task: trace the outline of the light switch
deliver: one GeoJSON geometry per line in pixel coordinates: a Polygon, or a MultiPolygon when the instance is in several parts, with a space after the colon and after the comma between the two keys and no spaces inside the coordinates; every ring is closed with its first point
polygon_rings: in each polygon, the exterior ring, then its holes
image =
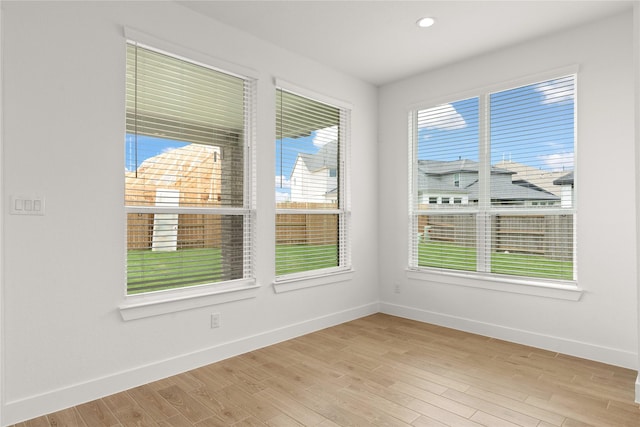
{"type": "Polygon", "coordinates": [[[10,213],[14,215],[44,215],[44,210],[45,206],[44,201],[44,197],[38,196],[11,196],[10,201],[10,213]]]}

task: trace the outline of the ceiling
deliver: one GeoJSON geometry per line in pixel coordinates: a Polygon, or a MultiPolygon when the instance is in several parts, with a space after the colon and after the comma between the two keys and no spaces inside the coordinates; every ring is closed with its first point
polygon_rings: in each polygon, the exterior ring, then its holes
{"type": "Polygon", "coordinates": [[[613,15],[632,8],[633,1],[407,1],[396,0],[376,1],[268,1],[203,1],[185,0],[180,2],[188,8],[235,27],[288,50],[305,56],[375,85],[381,85],[467,58],[513,45],[551,33],[613,15]],[[436,23],[432,28],[420,28],[414,23],[423,16],[435,17],[436,23]]]}

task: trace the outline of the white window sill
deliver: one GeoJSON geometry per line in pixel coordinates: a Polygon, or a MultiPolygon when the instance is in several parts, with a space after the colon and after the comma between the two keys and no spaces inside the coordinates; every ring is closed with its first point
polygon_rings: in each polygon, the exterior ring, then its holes
{"type": "Polygon", "coordinates": [[[337,283],[347,281],[352,279],[354,274],[354,270],[350,269],[344,271],[334,272],[316,276],[308,276],[291,278],[287,278],[273,282],[273,286],[276,293],[280,293],[313,287],[337,283]]]}
{"type": "Polygon", "coordinates": [[[483,289],[528,295],[572,301],[579,301],[584,293],[574,282],[561,282],[531,279],[498,277],[479,273],[468,273],[420,270],[407,270],[407,278],[416,280],[483,289]]]}
{"type": "Polygon", "coordinates": [[[189,287],[185,288],[127,296],[124,303],[118,307],[123,320],[127,321],[214,305],[247,299],[254,298],[259,287],[254,279],[242,279],[220,284],[215,284],[189,287]]]}

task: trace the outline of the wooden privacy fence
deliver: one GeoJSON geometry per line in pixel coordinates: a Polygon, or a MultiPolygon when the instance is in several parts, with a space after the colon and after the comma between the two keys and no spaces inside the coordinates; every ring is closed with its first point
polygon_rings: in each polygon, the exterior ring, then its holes
{"type": "MultiPolygon", "coordinates": [[[[212,218],[208,216],[200,214],[181,214],[178,216],[177,249],[192,248],[220,248],[222,243],[222,229],[220,216],[212,218]]],[[[153,232],[154,224],[154,214],[146,214],[128,213],[127,234],[128,249],[148,249],[152,247],[153,232]]]]}
{"type": "MultiPolygon", "coordinates": [[[[542,255],[547,258],[565,261],[573,261],[573,215],[539,215],[495,215],[491,216],[492,251],[542,255]]],[[[476,247],[476,218],[474,214],[462,214],[452,215],[423,215],[418,217],[418,231],[424,241],[437,241],[448,242],[463,246],[476,247]]]]}
{"type": "Polygon", "coordinates": [[[304,202],[283,202],[277,204],[277,209],[316,209],[320,212],[317,214],[280,214],[276,215],[276,245],[335,245],[338,241],[338,215],[334,214],[322,214],[321,209],[336,209],[335,204],[316,203],[304,202]]]}
{"type": "MultiPolygon", "coordinates": [[[[278,209],[318,209],[319,214],[278,214],[276,220],[276,244],[281,245],[301,244],[310,245],[335,245],[338,241],[338,214],[322,214],[321,208],[336,208],[331,204],[294,202],[278,203],[278,209]]],[[[190,248],[220,248],[222,244],[222,229],[220,217],[212,217],[200,214],[180,214],[178,218],[177,249],[190,248]]],[[[128,213],[127,234],[128,249],[148,249],[152,247],[154,224],[154,214],[148,214],[128,213]]]]}

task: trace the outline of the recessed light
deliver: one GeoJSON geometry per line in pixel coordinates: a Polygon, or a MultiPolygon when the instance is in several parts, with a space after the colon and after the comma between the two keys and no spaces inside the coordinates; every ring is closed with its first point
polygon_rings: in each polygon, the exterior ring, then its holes
{"type": "Polygon", "coordinates": [[[435,24],[435,19],[430,17],[422,17],[424,18],[420,18],[416,23],[419,27],[424,28],[430,27],[435,24]]]}

